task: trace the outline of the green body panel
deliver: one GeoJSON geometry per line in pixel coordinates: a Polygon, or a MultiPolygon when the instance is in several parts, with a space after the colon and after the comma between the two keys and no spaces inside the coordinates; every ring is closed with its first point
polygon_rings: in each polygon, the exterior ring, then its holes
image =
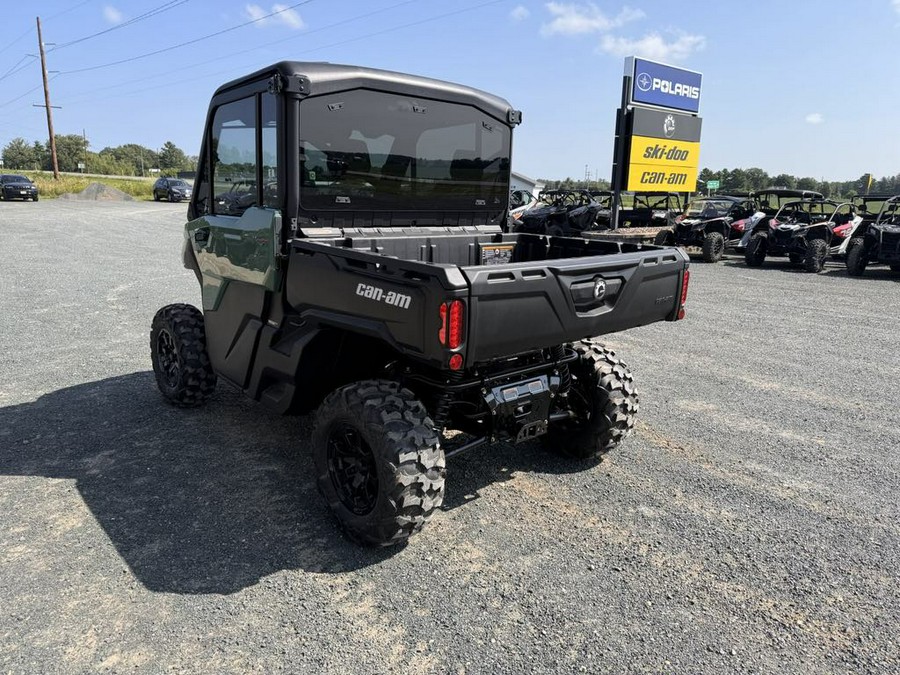
{"type": "Polygon", "coordinates": [[[206,215],[187,223],[185,227],[186,244],[192,247],[201,275],[203,310],[215,310],[229,281],[238,281],[262,286],[271,291],[275,291],[281,283],[281,274],[277,264],[281,232],[281,215],[276,209],[250,207],[240,216],[206,215]]]}

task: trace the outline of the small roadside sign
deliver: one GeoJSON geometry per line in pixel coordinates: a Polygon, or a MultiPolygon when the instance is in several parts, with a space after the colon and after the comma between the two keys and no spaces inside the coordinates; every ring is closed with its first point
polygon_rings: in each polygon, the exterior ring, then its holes
{"type": "Polygon", "coordinates": [[[720,181],[718,180],[709,180],[706,184],[709,189],[718,189],[720,186],[720,181]]]}

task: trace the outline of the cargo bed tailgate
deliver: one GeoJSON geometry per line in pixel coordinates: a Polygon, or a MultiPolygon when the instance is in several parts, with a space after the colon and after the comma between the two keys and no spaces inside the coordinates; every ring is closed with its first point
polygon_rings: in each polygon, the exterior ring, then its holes
{"type": "Polygon", "coordinates": [[[584,338],[601,335],[676,317],[680,302],[682,274],[688,265],[688,258],[679,248],[653,249],[647,251],[488,266],[461,267],[471,287],[469,309],[468,362],[473,363],[584,338]]]}

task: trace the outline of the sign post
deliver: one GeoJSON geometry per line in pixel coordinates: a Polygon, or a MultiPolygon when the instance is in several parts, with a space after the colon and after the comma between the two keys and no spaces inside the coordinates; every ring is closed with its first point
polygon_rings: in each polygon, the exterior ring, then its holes
{"type": "Polygon", "coordinates": [[[625,62],[623,81],[622,102],[617,114],[612,178],[614,197],[614,209],[611,226],[615,230],[619,224],[622,191],[643,191],[662,190],[684,192],[692,191],[696,184],[699,167],[700,136],[702,120],[698,117],[702,80],[700,73],[630,56],[625,62]]]}

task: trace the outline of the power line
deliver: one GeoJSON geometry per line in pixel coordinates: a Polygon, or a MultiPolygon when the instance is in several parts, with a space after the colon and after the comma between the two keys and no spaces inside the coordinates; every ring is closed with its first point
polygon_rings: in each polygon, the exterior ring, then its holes
{"type": "Polygon", "coordinates": [[[268,14],[232,27],[225,29],[191,40],[162,49],[136,56],[104,64],[73,70],[63,71],[66,74],[72,74],[91,71],[131,62],[170,51],[176,49],[193,44],[251,25],[306,4],[313,2],[315,0],[304,0],[291,6],[282,8],[268,14]]]}
{"type": "MultiPolygon", "coordinates": [[[[300,35],[291,36],[274,41],[267,42],[259,46],[235,52],[231,51],[228,56],[233,57],[268,48],[281,43],[302,38],[317,33],[370,17],[406,5],[421,1],[419,0],[404,0],[395,4],[304,32],[300,35]]],[[[155,79],[162,77],[166,78],[166,83],[157,87],[143,87],[138,91],[146,91],[161,88],[166,88],[173,84],[199,80],[209,77],[209,75],[204,75],[173,81],[168,73],[147,76],[144,81],[155,79]]],[[[74,100],[79,100],[98,92],[113,89],[118,89],[124,85],[134,84],[133,78],[127,81],[90,90],[80,92],[74,100]]],[[[222,63],[222,56],[204,61],[183,64],[184,69],[192,69],[212,63],[222,63]]]]}
{"type": "MultiPolygon", "coordinates": [[[[302,54],[317,52],[321,50],[353,42],[423,24],[504,2],[508,2],[510,0],[491,0],[481,3],[408,23],[369,33],[345,40],[305,50],[297,53],[302,54]]],[[[166,88],[176,84],[207,79],[213,75],[224,73],[234,73],[234,67],[230,69],[179,80],[168,80],[165,84],[153,87],[143,87],[139,90],[134,90],[130,92],[124,92],[119,96],[127,96],[141,93],[155,89],[166,88]]],[[[198,64],[191,64],[191,68],[211,62],[220,62],[222,58],[218,58],[198,64]]],[[[387,9],[402,5],[413,0],[408,0],[391,6],[387,9]]],[[[351,21],[346,20],[332,25],[330,27],[351,21]]],[[[324,27],[316,30],[323,30],[328,27],[324,27]]],[[[310,33],[304,33],[300,38],[310,33]]],[[[93,92],[84,92],[85,95],[93,92]]],[[[65,71],[69,73],[78,71],[65,71]]],[[[110,99],[119,97],[107,97],[110,99]]],[[[106,87],[107,89],[116,87],[106,87]]]]}
{"type": "Polygon", "coordinates": [[[45,19],[45,21],[48,21],[68,13],[85,5],[93,0],[84,0],[79,2],[65,10],[63,10],[45,19]]]}
{"type": "Polygon", "coordinates": [[[125,27],[127,27],[157,15],[175,8],[188,2],[190,0],[169,0],[169,1],[136,17],[111,27],[83,37],[59,45],[49,51],[53,52],[103,35],[125,27]]]}
{"type": "Polygon", "coordinates": [[[11,47],[22,40],[29,35],[35,28],[28,28],[24,33],[1,49],[0,48],[0,53],[4,52],[11,47]]]}
{"type": "Polygon", "coordinates": [[[5,73],[2,75],[0,75],[0,82],[7,77],[16,73],[22,70],[33,62],[37,57],[30,55],[24,56],[5,73]],[[17,66],[27,59],[30,59],[30,61],[17,70],[17,66]]]}

